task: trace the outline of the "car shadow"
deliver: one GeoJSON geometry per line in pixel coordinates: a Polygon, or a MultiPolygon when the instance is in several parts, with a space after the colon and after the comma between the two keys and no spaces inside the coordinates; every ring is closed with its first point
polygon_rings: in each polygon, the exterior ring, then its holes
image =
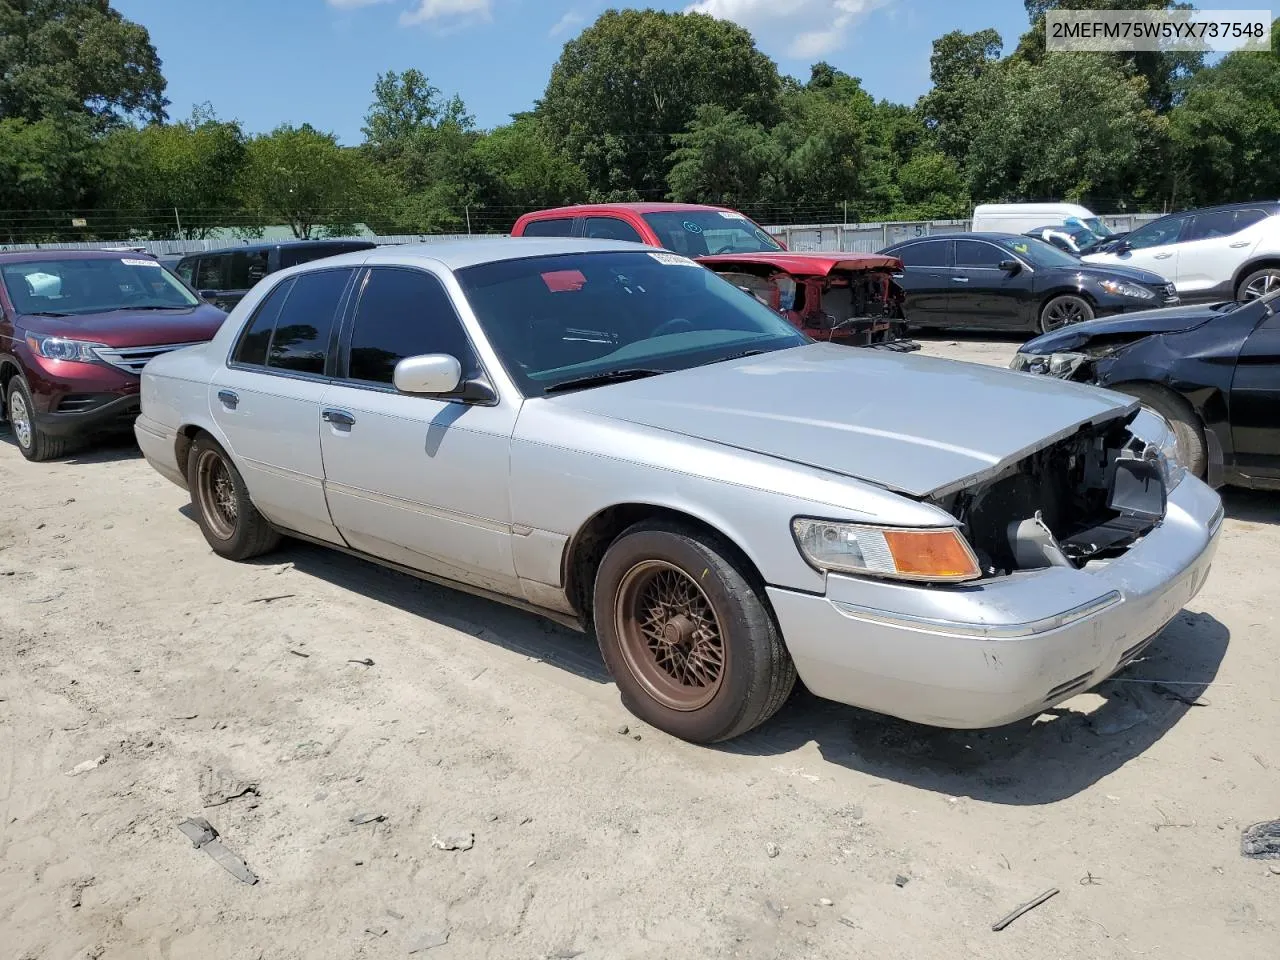
{"type": "MultiPolygon", "coordinates": [[[[64,456],[56,458],[49,462],[56,463],[81,464],[108,463],[141,458],[142,454],[136,442],[131,435],[107,436],[91,439],[64,456]]],[[[17,442],[8,423],[2,423],[0,427],[0,443],[5,443],[17,449],[17,442]]]]}
{"type": "Polygon", "coordinates": [[[1073,797],[1143,753],[1169,732],[1190,709],[1214,709],[1203,697],[1216,676],[1230,640],[1228,628],[1211,615],[1183,610],[1149,647],[1143,657],[1094,690],[1031,719],[990,730],[952,730],[929,727],[841,706],[800,690],[770,723],[719,748],[729,753],[756,755],[783,753],[815,741],[823,758],[832,764],[937,793],[1009,805],[1040,805],[1073,797]]]}
{"type": "Polygon", "coordinates": [[[1235,520],[1254,523],[1280,523],[1280,492],[1227,488],[1220,491],[1228,517],[1235,520]]]}

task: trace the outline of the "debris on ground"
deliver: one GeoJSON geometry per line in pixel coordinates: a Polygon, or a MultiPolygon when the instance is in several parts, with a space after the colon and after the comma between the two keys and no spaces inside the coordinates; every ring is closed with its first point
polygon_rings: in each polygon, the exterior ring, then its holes
{"type": "Polygon", "coordinates": [[[474,845],[474,832],[458,832],[456,833],[448,833],[442,836],[438,835],[432,835],[431,845],[437,849],[449,851],[456,850],[462,851],[471,849],[474,845]]]}
{"type": "Polygon", "coordinates": [[[628,724],[623,724],[618,726],[616,732],[620,735],[628,735],[630,731],[628,724]]]}
{"type": "Polygon", "coordinates": [[[193,817],[178,823],[178,829],[191,840],[194,848],[202,850],[224,869],[238,880],[251,885],[256,884],[259,878],[251,871],[243,860],[223,844],[216,829],[205,818],[193,817]]]}
{"type": "Polygon", "coordinates": [[[819,905],[826,907],[834,906],[834,901],[828,898],[823,897],[818,900],[819,905]]]}
{"type": "Polygon", "coordinates": [[[375,822],[383,822],[386,818],[385,814],[370,812],[360,812],[349,818],[349,822],[357,826],[375,822]]]}
{"type": "Polygon", "coordinates": [[[847,927],[853,929],[857,929],[858,927],[857,921],[853,917],[846,915],[842,915],[838,922],[847,927]]]}
{"type": "Polygon", "coordinates": [[[1149,716],[1136,705],[1126,701],[1112,700],[1109,704],[1101,709],[1097,714],[1090,718],[1090,727],[1097,736],[1111,736],[1125,732],[1147,721],[1149,716]]]}
{"type": "Polygon", "coordinates": [[[104,764],[108,760],[109,754],[103,754],[93,759],[81,762],[65,773],[68,776],[75,776],[92,770],[104,764]]]}
{"type": "Polygon", "coordinates": [[[289,653],[298,657],[305,658],[309,658],[311,654],[294,649],[291,648],[287,650],[289,653]]]}
{"type": "Polygon", "coordinates": [[[765,852],[769,858],[775,858],[779,855],[780,850],[777,844],[772,842],[768,842],[765,847],[765,852]]]}
{"type": "Polygon", "coordinates": [[[909,882],[909,878],[903,875],[897,875],[894,882],[897,887],[902,888],[906,886],[909,882]]]}
{"type": "Polygon", "coordinates": [[[74,909],[79,908],[82,904],[82,899],[83,891],[95,883],[96,878],[92,876],[76,880],[72,885],[69,897],[69,904],[74,909]]]}
{"type": "Polygon", "coordinates": [[[373,660],[370,658],[364,658],[362,659],[348,659],[346,662],[361,665],[367,667],[371,667],[375,665],[373,660]]]}
{"type": "Polygon", "coordinates": [[[202,805],[207,808],[225,804],[235,799],[251,794],[258,795],[260,784],[256,781],[251,781],[235,777],[231,772],[224,768],[216,769],[207,766],[200,774],[200,791],[202,805]]]}
{"type": "Polygon", "coordinates": [[[253,599],[247,602],[250,604],[259,603],[268,604],[279,600],[293,598],[297,594],[291,594],[272,595],[253,599]]]}
{"type": "Polygon", "coordinates": [[[1030,901],[1018,907],[992,925],[992,931],[1000,932],[1020,917],[1044,903],[1051,898],[1059,893],[1058,888],[1051,888],[1030,901]]]}
{"type": "Polygon", "coordinates": [[[373,925],[365,928],[366,933],[376,937],[384,936],[388,931],[388,927],[381,925],[373,925]]]}
{"type": "Polygon", "coordinates": [[[435,928],[426,930],[420,933],[411,940],[408,947],[408,954],[414,954],[445,945],[448,941],[450,931],[446,928],[435,928]]]}
{"type": "Polygon", "coordinates": [[[1280,819],[1252,824],[1242,832],[1241,851],[1243,856],[1255,859],[1280,859],[1280,819]]]}
{"type": "Polygon", "coordinates": [[[1198,707],[1208,706],[1210,702],[1202,697],[1186,693],[1160,682],[1154,682],[1151,689],[1162,697],[1180,702],[1187,706],[1198,707]]]}

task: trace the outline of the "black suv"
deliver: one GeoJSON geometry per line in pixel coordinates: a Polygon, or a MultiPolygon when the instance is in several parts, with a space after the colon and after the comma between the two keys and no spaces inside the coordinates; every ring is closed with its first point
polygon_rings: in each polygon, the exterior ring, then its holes
{"type": "Polygon", "coordinates": [[[288,267],[335,255],[373,248],[377,245],[371,241],[348,240],[305,240],[247,245],[187,255],[172,268],[186,283],[198,291],[201,297],[229,312],[257,282],[269,274],[288,267]]]}

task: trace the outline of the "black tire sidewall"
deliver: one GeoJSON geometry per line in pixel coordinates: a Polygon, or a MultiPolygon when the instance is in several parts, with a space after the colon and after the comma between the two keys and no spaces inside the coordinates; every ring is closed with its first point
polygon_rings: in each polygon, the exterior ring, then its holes
{"type": "Polygon", "coordinates": [[[256,513],[241,475],[230,457],[220,445],[209,436],[203,434],[193,442],[188,455],[187,476],[192,505],[197,521],[206,540],[215,553],[228,558],[239,559],[249,555],[249,549],[254,533],[252,526],[256,513]],[[204,513],[199,492],[199,474],[198,463],[201,455],[207,451],[215,452],[224,462],[232,482],[237,501],[237,517],[233,534],[229,539],[223,540],[214,534],[204,513]]]}
{"type": "Polygon", "coordinates": [[[1264,275],[1275,275],[1280,276],[1280,269],[1272,267],[1265,267],[1261,269],[1254,271],[1242,279],[1235,293],[1236,302],[1243,302],[1243,296],[1251,282],[1264,275]]]}
{"type": "Polygon", "coordinates": [[[1168,422],[1174,429],[1180,448],[1191,454],[1191,462],[1183,465],[1200,478],[1204,478],[1207,465],[1207,449],[1202,428],[1193,410],[1174,394],[1167,393],[1161,388],[1127,387],[1120,385],[1112,388],[1132,396],[1168,422]]]}
{"type": "Polygon", "coordinates": [[[594,623],[602,655],[619,689],[623,703],[633,714],[651,725],[691,742],[707,743],[728,737],[741,721],[763,671],[769,670],[767,647],[752,634],[763,627],[772,629],[771,616],[749,583],[721,553],[699,539],[670,530],[642,529],[623,534],[607,551],[597,571],[594,592],[594,623]],[[615,622],[616,594],[623,577],[635,564],[652,558],[674,564],[699,584],[714,608],[725,647],[725,671],[720,689],[710,703],[694,711],[677,711],[654,700],[631,671],[622,652],[615,622]]]}
{"type": "Polygon", "coordinates": [[[10,384],[6,398],[6,413],[15,445],[26,459],[33,461],[38,460],[38,449],[40,445],[40,439],[35,422],[35,413],[30,393],[21,377],[15,374],[10,384]],[[26,408],[31,436],[30,447],[24,447],[19,440],[12,422],[12,397],[18,394],[26,408]]]}

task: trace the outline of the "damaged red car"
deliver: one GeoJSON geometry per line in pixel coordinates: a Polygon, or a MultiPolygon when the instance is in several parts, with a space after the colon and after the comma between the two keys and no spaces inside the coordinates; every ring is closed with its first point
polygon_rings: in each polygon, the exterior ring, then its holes
{"type": "Polygon", "coordinates": [[[672,203],[610,203],[562,207],[525,214],[516,221],[511,234],[517,237],[582,237],[630,241],[662,247],[698,261],[777,311],[812,339],[848,345],[911,351],[919,346],[905,337],[904,292],[893,276],[902,270],[901,261],[890,255],[792,252],[760,226],[737,211],[714,206],[672,203]]]}

